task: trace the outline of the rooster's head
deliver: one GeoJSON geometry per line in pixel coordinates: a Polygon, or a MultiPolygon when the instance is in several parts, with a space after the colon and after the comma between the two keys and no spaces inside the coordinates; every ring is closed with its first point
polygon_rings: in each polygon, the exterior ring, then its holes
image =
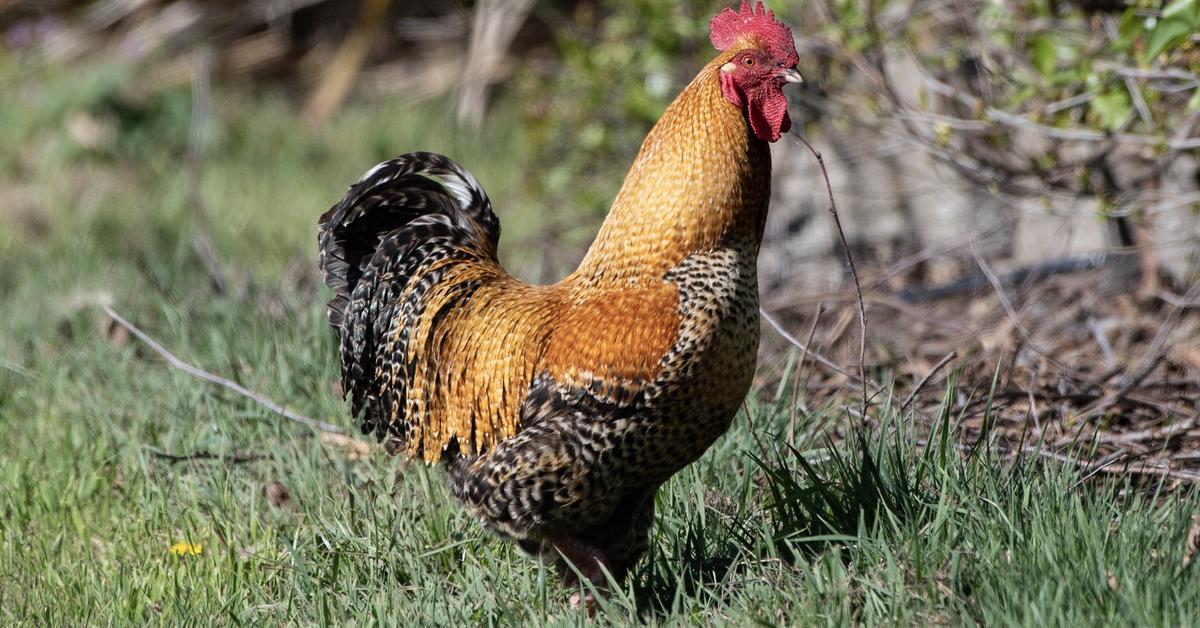
{"type": "Polygon", "coordinates": [[[755,135],[762,140],[774,142],[792,126],[787,111],[787,103],[781,87],[787,82],[801,82],[801,77],[795,68],[799,60],[790,29],[774,18],[773,12],[766,10],[760,0],[754,9],[744,0],[738,13],[727,7],[710,21],[710,40],[718,50],[732,52],[732,57],[719,68],[721,89],[726,99],[743,110],[755,135]]]}

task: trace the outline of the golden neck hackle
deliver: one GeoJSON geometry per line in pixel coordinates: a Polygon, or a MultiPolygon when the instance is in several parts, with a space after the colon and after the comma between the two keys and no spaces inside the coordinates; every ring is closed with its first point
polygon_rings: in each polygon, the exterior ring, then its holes
{"type": "Polygon", "coordinates": [[[728,101],[720,90],[719,68],[739,52],[730,49],[707,64],[670,106],[648,134],[597,237],[571,280],[587,286],[616,286],[661,279],[662,275],[689,255],[724,244],[747,243],[756,248],[761,241],[769,197],[771,159],[767,143],[754,136],[741,109],[728,101]]]}

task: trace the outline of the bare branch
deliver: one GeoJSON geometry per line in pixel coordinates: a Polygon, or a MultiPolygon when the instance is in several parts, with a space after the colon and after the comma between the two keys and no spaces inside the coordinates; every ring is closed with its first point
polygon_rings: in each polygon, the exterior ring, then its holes
{"type": "Polygon", "coordinates": [[[1200,76],[1179,68],[1154,68],[1144,69],[1132,67],[1105,60],[1097,60],[1093,63],[1096,69],[1112,71],[1124,77],[1140,79],[1183,81],[1187,82],[1200,83],[1200,76]]]}
{"type": "Polygon", "coordinates": [[[946,355],[934,365],[928,373],[918,382],[910,393],[906,397],[901,404],[900,411],[903,412],[915,399],[927,382],[948,363],[957,357],[957,352],[953,351],[946,355]]]}
{"type": "MultiPolygon", "coordinates": [[[[1150,475],[1169,478],[1191,483],[1200,483],[1200,474],[1192,471],[1153,466],[1148,464],[1126,465],[1114,468],[1114,463],[1126,459],[1129,454],[1123,450],[1114,453],[1099,461],[1088,461],[1045,449],[1039,446],[1027,446],[1016,448],[995,446],[988,448],[993,452],[1013,456],[1019,453],[1032,454],[1079,468],[1086,475],[1079,481],[1081,482],[1099,473],[1105,473],[1122,475],[1127,474],[1150,475]]],[[[954,448],[965,453],[972,451],[972,447],[957,443],[954,448]]],[[[926,439],[916,439],[916,444],[924,447],[930,445],[926,439]]]]}
{"type": "Polygon", "coordinates": [[[145,448],[153,457],[172,462],[192,462],[202,460],[208,460],[233,464],[245,463],[270,458],[265,454],[256,453],[244,454],[217,454],[204,450],[188,454],[174,454],[146,446],[145,448]]]}
{"type": "Polygon", "coordinates": [[[865,304],[856,266],[841,223],[832,189],[831,183],[822,154],[818,151],[798,132],[797,128],[793,126],[791,134],[811,152],[817,161],[823,176],[830,204],[829,211],[833,218],[837,232],[844,249],[854,285],[858,301],[858,310],[860,327],[859,350],[859,379],[862,385],[861,413],[865,421],[868,404],[867,378],[865,372],[865,350],[867,321],[865,304]]]}
{"type": "Polygon", "coordinates": [[[1200,281],[1192,286],[1181,301],[1172,305],[1172,309],[1154,337],[1138,369],[1131,374],[1126,374],[1118,388],[1106,395],[1080,414],[1080,419],[1092,417],[1100,414],[1132,392],[1164,360],[1167,347],[1167,341],[1178,324],[1184,309],[1183,305],[1200,297],[1200,281]]]}
{"type": "Polygon", "coordinates": [[[106,305],[101,304],[102,309],[112,320],[126,329],[162,357],[172,366],[196,378],[218,385],[255,402],[275,413],[288,419],[325,432],[343,434],[344,430],[337,426],[295,413],[275,402],[232,381],[196,367],[179,358],[147,334],[106,305]]]}
{"type": "MultiPolygon", "coordinates": [[[[798,402],[798,395],[800,387],[800,379],[809,351],[804,349],[796,364],[789,407],[789,424],[788,431],[789,437],[788,442],[794,444],[795,424],[798,402]]],[[[824,310],[823,305],[818,303],[805,343],[806,347],[811,346],[817,328],[824,310]]]]}
{"type": "Polygon", "coordinates": [[[869,384],[878,392],[882,391],[882,386],[872,381],[866,380],[857,374],[849,372],[827,357],[814,350],[791,334],[768,312],[760,306],[760,314],[767,323],[788,342],[808,355],[812,357],[814,361],[839,374],[844,376],[853,381],[869,384]]]}
{"type": "Polygon", "coordinates": [[[227,293],[229,281],[215,250],[210,229],[211,222],[202,191],[201,183],[208,143],[209,123],[213,108],[211,93],[211,84],[214,62],[214,52],[210,46],[201,46],[193,53],[192,72],[192,117],[189,131],[187,171],[188,175],[188,192],[193,211],[194,225],[193,249],[207,271],[218,294],[227,293]]]}

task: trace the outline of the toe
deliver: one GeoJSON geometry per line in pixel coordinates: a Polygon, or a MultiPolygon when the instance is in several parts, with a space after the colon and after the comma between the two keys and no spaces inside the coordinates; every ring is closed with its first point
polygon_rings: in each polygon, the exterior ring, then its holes
{"type": "Polygon", "coordinates": [[[597,601],[595,596],[590,592],[575,592],[570,597],[570,602],[571,608],[577,610],[581,609],[585,610],[590,617],[595,616],[597,609],[597,601]]]}

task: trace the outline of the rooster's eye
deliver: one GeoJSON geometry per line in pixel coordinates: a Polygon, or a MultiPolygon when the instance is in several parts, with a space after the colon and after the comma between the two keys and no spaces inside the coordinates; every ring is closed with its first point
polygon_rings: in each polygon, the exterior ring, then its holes
{"type": "Polygon", "coordinates": [[[755,65],[755,60],[751,57],[747,57],[743,59],[743,64],[748,67],[755,65]]]}

